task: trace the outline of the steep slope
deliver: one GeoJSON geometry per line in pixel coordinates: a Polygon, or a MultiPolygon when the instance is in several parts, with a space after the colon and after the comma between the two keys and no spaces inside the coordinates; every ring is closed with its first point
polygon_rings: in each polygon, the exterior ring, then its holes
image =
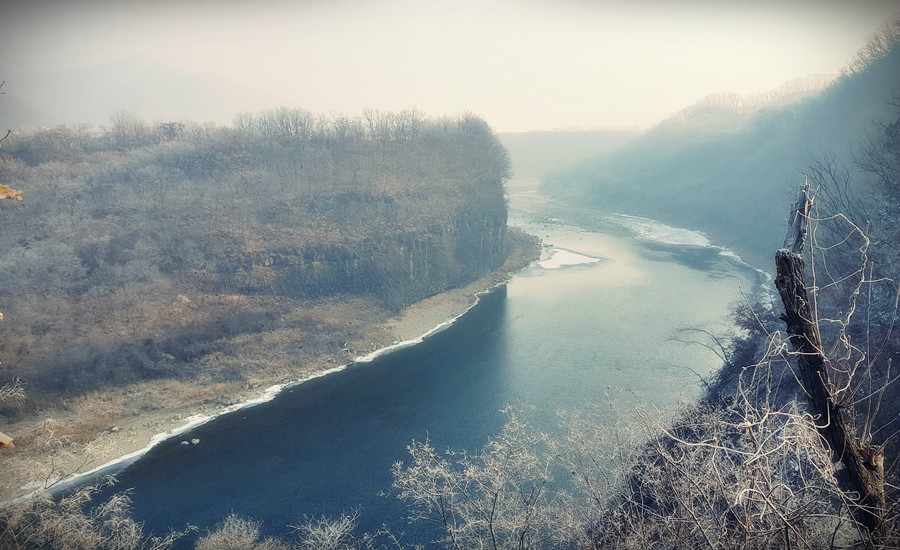
{"type": "Polygon", "coordinates": [[[884,122],[890,120],[893,112],[888,100],[900,95],[900,51],[894,48],[870,55],[863,68],[848,71],[820,93],[810,94],[823,79],[788,84],[780,92],[748,99],[726,94],[715,95],[681,112],[614,153],[588,161],[550,179],[542,187],[543,192],[564,200],[585,201],[616,211],[652,217],[671,224],[686,226],[707,232],[716,241],[731,247],[753,261],[768,264],[772,251],[780,245],[784,230],[784,215],[791,199],[787,190],[802,182],[811,162],[828,157],[840,164],[852,164],[854,150],[884,122]]]}

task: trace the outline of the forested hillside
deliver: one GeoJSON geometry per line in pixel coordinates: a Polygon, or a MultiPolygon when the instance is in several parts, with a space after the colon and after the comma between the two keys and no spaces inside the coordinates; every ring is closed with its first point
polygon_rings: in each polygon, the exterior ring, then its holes
{"type": "MultiPolygon", "coordinates": [[[[4,246],[0,248],[0,305],[5,317],[0,345],[0,381],[20,378],[30,395],[25,407],[37,407],[55,395],[72,395],[102,387],[163,378],[179,381],[194,379],[243,383],[257,373],[288,376],[324,352],[343,349],[348,358],[370,324],[410,303],[477,278],[502,265],[508,255],[504,182],[509,170],[508,156],[488,126],[474,115],[429,120],[412,111],[397,113],[368,112],[358,117],[318,117],[301,110],[282,109],[238,116],[231,127],[175,122],[149,123],[119,112],[106,129],[61,127],[14,133],[1,145],[0,181],[24,192],[24,202],[3,205],[0,217],[4,246]]],[[[135,397],[136,406],[154,407],[153,397],[135,397]]]]}
{"type": "Polygon", "coordinates": [[[547,180],[541,189],[554,197],[577,202],[585,201],[613,211],[646,216],[675,225],[699,229],[759,265],[766,265],[783,237],[784,218],[794,194],[789,191],[822,166],[851,167],[870,136],[879,133],[880,124],[891,122],[897,115],[889,100],[900,96],[900,48],[896,47],[900,26],[896,18],[886,24],[837,79],[821,92],[815,90],[829,80],[822,77],[792,82],[777,91],[746,99],[728,93],[713,95],[670,118],[613,153],[584,162],[547,180]]]}

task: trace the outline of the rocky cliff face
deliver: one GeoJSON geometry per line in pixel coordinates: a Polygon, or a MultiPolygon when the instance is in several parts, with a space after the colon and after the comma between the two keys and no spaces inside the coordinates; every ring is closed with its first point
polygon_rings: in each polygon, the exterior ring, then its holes
{"type": "Polygon", "coordinates": [[[481,276],[501,266],[506,258],[507,210],[498,184],[495,195],[490,201],[466,202],[442,223],[433,223],[427,232],[398,229],[362,241],[334,239],[327,245],[299,242],[293,247],[248,252],[234,259],[232,266],[236,280],[245,290],[261,293],[277,293],[308,298],[345,294],[374,296],[393,308],[401,307],[481,276]]]}

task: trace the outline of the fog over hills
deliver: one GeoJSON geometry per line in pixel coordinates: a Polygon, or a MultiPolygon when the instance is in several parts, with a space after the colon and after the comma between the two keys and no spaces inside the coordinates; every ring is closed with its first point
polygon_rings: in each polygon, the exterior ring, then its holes
{"type": "Polygon", "coordinates": [[[831,77],[818,76],[792,81],[772,92],[747,98],[729,94],[714,94],[679,112],[616,151],[583,162],[546,180],[542,187],[543,192],[565,200],[590,203],[611,210],[655,218],[668,223],[706,231],[716,242],[723,243],[759,264],[768,265],[784,234],[784,219],[795,190],[817,161],[850,167],[861,146],[886,123],[897,118],[897,109],[890,101],[900,96],[900,49],[875,38],[846,71],[825,88],[818,91],[831,77]]]}
{"type": "Polygon", "coordinates": [[[199,73],[188,74],[172,70],[143,56],[135,54],[113,62],[84,69],[7,77],[4,89],[7,93],[0,105],[0,119],[8,126],[16,128],[31,128],[65,123],[99,125],[107,124],[113,112],[125,111],[147,120],[184,120],[228,122],[238,113],[289,104],[290,102],[254,88],[251,83],[239,82],[217,74],[199,73]]]}
{"type": "Polygon", "coordinates": [[[815,74],[791,79],[775,89],[746,96],[727,91],[723,91],[710,94],[689,106],[678,111],[660,123],[660,126],[681,126],[703,132],[740,129],[741,124],[766,109],[785,108],[798,101],[815,95],[833,83],[839,75],[827,75],[815,74]]]}
{"type": "Polygon", "coordinates": [[[564,168],[588,158],[612,152],[640,134],[636,129],[600,129],[596,130],[566,130],[516,133],[501,133],[497,136],[509,153],[512,166],[513,177],[520,179],[539,179],[554,171],[564,168]]]}
{"type": "Polygon", "coordinates": [[[765,108],[785,106],[804,98],[814,95],[834,82],[838,75],[828,75],[814,74],[791,79],[775,89],[756,94],[743,96],[729,92],[722,92],[711,94],[694,105],[676,113],[672,118],[687,118],[692,111],[699,107],[712,105],[725,107],[737,112],[744,113],[757,112],[765,108]]]}

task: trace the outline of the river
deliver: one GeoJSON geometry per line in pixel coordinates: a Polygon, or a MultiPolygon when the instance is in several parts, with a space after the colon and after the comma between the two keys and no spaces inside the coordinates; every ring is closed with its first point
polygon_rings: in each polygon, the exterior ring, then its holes
{"type": "Polygon", "coordinates": [[[410,441],[428,438],[435,447],[477,450],[503,425],[505,405],[529,405],[531,422],[540,429],[554,430],[557,409],[573,409],[611,396],[626,408],[635,403],[673,408],[678,399],[698,396],[701,377],[709,376],[719,364],[717,357],[703,346],[687,345],[674,338],[680,329],[694,327],[721,333],[727,330],[729,305],[765,281],[760,274],[727,252],[710,245],[701,235],[644,220],[549,202],[522,188],[512,195],[511,222],[542,238],[547,246],[542,261],[518,273],[504,286],[482,296],[478,304],[454,324],[416,344],[287,389],[271,401],[221,417],[155,447],[118,475],[116,490],[131,489],[135,517],[156,534],[191,524],[210,530],[231,513],[261,521],[264,534],[286,536],[305,517],[358,511],[360,531],[375,531],[383,525],[406,534],[405,542],[427,542],[435,533],[404,521],[405,506],[391,494],[391,464],[406,459],[410,441]],[[181,440],[199,440],[197,444],[181,445],[181,440]]]}

